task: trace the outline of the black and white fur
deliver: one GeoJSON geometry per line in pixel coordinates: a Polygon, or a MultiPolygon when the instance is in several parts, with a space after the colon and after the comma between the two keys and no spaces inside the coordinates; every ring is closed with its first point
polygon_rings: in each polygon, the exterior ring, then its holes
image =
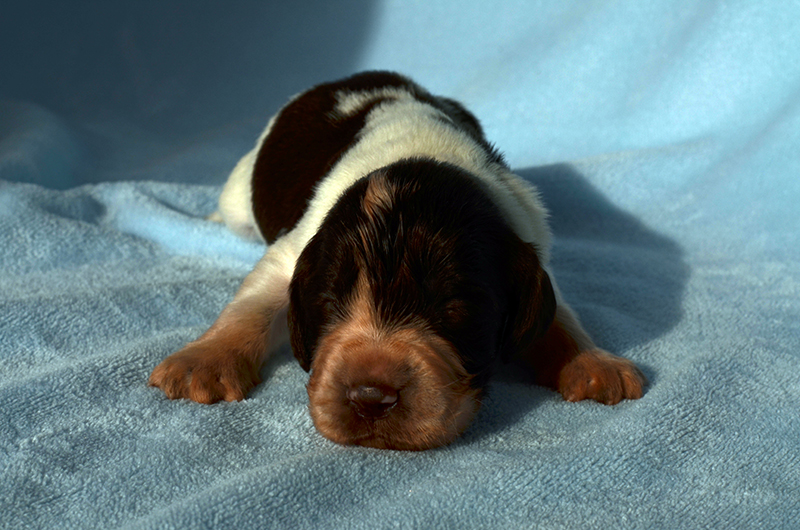
{"type": "MultiPolygon", "coordinates": [[[[486,367],[499,357],[518,358],[534,370],[535,382],[552,387],[570,401],[589,398],[608,403],[641,396],[644,378],[632,363],[597,349],[561,296],[548,265],[551,239],[546,210],[535,188],[509,170],[500,155],[487,142],[478,121],[456,101],[432,95],[405,77],[389,72],[370,72],[316,87],[293,98],[269,123],[252,150],[239,161],[224,187],[214,219],[223,221],[238,235],[266,240],[269,248],[210,330],[156,367],[149,381],[172,398],[188,398],[201,402],[242,399],[260,379],[259,371],[268,353],[288,338],[284,324],[288,310],[295,355],[312,374],[309,389],[312,417],[321,433],[337,442],[403,449],[423,449],[448,443],[465,429],[477,410],[486,381],[486,367]],[[477,234],[460,234],[457,226],[448,237],[486,240],[481,251],[496,253],[480,268],[470,267],[469,258],[439,256],[436,267],[467,271],[451,282],[456,300],[463,285],[480,285],[484,297],[497,306],[486,334],[497,335],[496,348],[467,353],[459,345],[458,332],[442,331],[432,307],[449,307],[432,292],[418,292],[409,314],[386,316],[378,292],[408,296],[416,287],[387,287],[374,284],[393,281],[362,272],[338,291],[324,282],[339,282],[344,265],[313,262],[321,256],[347,261],[346,253],[358,253],[357,268],[368,269],[372,254],[357,249],[363,242],[345,240],[349,225],[360,223],[384,225],[391,216],[399,230],[418,230],[433,234],[427,244],[436,246],[436,225],[455,215],[484,216],[493,228],[471,227],[477,234]],[[451,204],[436,186],[464,187],[451,204]],[[438,195],[436,207],[425,209],[425,197],[413,194],[438,195]],[[405,207],[429,212],[409,222],[405,207]],[[337,250],[320,251],[322,233],[337,250]],[[428,389],[424,386],[451,385],[463,390],[428,389]],[[350,336],[363,337],[346,347],[350,336]],[[498,275],[497,281],[479,276],[498,275]]],[[[358,233],[378,234],[389,253],[413,251],[391,248],[395,236],[371,228],[358,233]]],[[[434,281],[440,270],[425,271],[434,281]]]]}

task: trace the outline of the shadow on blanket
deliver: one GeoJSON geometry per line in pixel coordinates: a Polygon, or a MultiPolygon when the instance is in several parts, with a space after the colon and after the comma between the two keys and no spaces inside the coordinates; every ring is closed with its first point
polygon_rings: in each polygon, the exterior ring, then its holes
{"type": "MultiPolygon", "coordinates": [[[[586,328],[600,346],[620,355],[629,356],[629,352],[645,348],[648,343],[670,331],[682,317],[681,302],[690,271],[683,258],[683,251],[675,242],[651,229],[634,217],[613,205],[573,168],[566,163],[520,170],[515,172],[533,183],[539,190],[550,212],[550,222],[554,237],[552,264],[561,291],[580,316],[586,328]]],[[[526,375],[510,367],[500,367],[479,416],[463,438],[482,437],[504,429],[529,413],[550,391],[540,387],[530,387],[526,375]]],[[[658,380],[658,373],[649,367],[646,359],[635,359],[653,386],[658,380]]]]}

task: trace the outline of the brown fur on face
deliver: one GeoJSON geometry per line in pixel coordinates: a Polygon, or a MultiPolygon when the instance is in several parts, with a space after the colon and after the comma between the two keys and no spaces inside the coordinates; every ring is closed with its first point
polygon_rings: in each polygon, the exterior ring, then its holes
{"type": "Polygon", "coordinates": [[[426,160],[408,160],[374,172],[345,191],[297,260],[290,288],[289,328],[294,353],[303,368],[311,372],[308,388],[311,415],[319,432],[335,442],[376,447],[418,450],[444,445],[456,438],[474,417],[496,360],[506,358],[547,331],[556,307],[554,290],[533,246],[522,241],[509,227],[481,184],[457,168],[426,160]]]}
{"type": "Polygon", "coordinates": [[[422,450],[449,443],[465,429],[477,411],[479,391],[469,386],[470,377],[464,369],[451,345],[422,326],[409,326],[390,330],[379,323],[364,282],[360,281],[347,319],[323,335],[313,363],[308,388],[311,416],[320,433],[335,442],[380,448],[422,450]],[[348,396],[348,390],[362,385],[388,387],[397,390],[397,401],[381,417],[364,417],[348,396]]]}

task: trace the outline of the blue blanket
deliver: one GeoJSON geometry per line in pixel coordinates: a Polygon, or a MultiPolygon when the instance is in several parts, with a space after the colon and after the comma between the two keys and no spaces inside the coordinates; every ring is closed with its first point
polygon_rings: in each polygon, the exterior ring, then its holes
{"type": "Polygon", "coordinates": [[[793,528],[800,520],[800,29],[800,6],[794,3],[688,1],[499,3],[489,2],[228,2],[206,7],[184,0],[164,3],[17,2],[0,17],[0,393],[0,528],[793,528]],[[265,248],[241,239],[209,220],[227,173],[252,144],[268,118],[289,96],[313,84],[371,68],[400,70],[436,93],[460,99],[479,117],[514,169],[539,187],[552,212],[555,272],[563,291],[600,345],[641,365],[650,382],[643,399],[609,407],[592,402],[566,403],[560,396],[501,369],[473,426],[451,447],[416,453],[341,447],[318,436],[307,413],[306,374],[284,349],[264,367],[264,381],[244,402],[207,405],[170,400],[145,383],[153,366],[211,324],[265,248]]]}

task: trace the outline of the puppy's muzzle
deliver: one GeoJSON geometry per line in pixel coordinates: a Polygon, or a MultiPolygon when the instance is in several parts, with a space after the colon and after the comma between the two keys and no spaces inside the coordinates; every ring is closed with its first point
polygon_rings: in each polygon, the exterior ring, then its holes
{"type": "Polygon", "coordinates": [[[333,331],[322,340],[312,365],[308,389],[311,416],[319,432],[335,442],[382,448],[420,450],[447,444],[460,434],[474,415],[478,406],[478,391],[469,386],[469,377],[459,362],[451,346],[432,334],[414,329],[406,329],[384,334],[362,333],[351,327],[342,326],[333,331]]]}

